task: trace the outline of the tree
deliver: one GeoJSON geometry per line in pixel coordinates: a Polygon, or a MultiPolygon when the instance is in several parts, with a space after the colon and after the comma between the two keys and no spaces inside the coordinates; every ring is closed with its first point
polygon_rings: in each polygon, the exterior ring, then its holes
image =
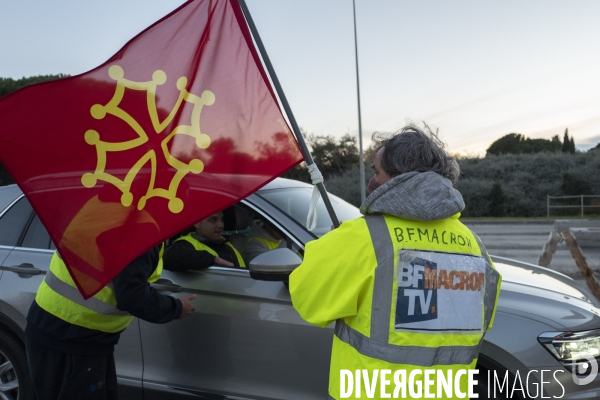
{"type": "Polygon", "coordinates": [[[554,135],[551,140],[552,146],[554,152],[560,152],[562,148],[562,144],[560,140],[559,135],[554,135]]]}
{"type": "Polygon", "coordinates": [[[561,150],[561,144],[557,134],[551,140],[543,139],[533,139],[527,138],[521,134],[517,133],[510,133],[495,141],[487,150],[487,155],[518,154],[529,154],[543,152],[557,152],[561,150]]]}
{"type": "Polygon", "coordinates": [[[517,154],[521,153],[524,154],[529,154],[542,152],[546,151],[547,152],[551,152],[556,151],[552,142],[546,139],[533,139],[527,138],[521,142],[517,150],[517,154]]]}
{"type": "Polygon", "coordinates": [[[293,168],[281,175],[283,177],[289,179],[305,182],[311,184],[311,180],[310,175],[307,169],[305,162],[302,163],[293,168]]]}
{"type": "MultiPolygon", "coordinates": [[[[338,139],[330,135],[304,135],[306,139],[307,144],[311,150],[311,154],[315,162],[324,178],[328,179],[334,176],[338,176],[358,165],[359,161],[359,151],[357,145],[357,138],[347,134],[338,139]]],[[[304,165],[300,165],[281,176],[310,183],[310,177],[304,165]]]]}
{"type": "Polygon", "coordinates": [[[493,142],[487,150],[487,155],[513,154],[518,153],[518,149],[520,144],[524,139],[524,135],[517,133],[510,133],[493,142]]]}
{"type": "Polygon", "coordinates": [[[571,154],[574,154],[575,152],[575,145],[574,138],[575,137],[571,136],[570,143],[570,149],[569,149],[571,154]]]}
{"type": "Polygon", "coordinates": [[[332,136],[309,135],[307,141],[312,149],[312,155],[315,162],[318,166],[325,178],[341,174],[358,164],[358,149],[356,144],[357,138],[347,134],[337,140],[332,136]]]}
{"type": "Polygon", "coordinates": [[[363,159],[365,163],[365,166],[370,165],[373,163],[376,153],[377,150],[379,149],[380,143],[376,142],[377,141],[372,141],[368,147],[363,151],[363,159]]]}
{"type": "Polygon", "coordinates": [[[24,77],[20,79],[16,80],[9,78],[0,78],[0,96],[3,96],[19,89],[26,86],[37,83],[54,80],[70,76],[62,73],[57,75],[42,75],[30,77],[24,77]]]}
{"type": "Polygon", "coordinates": [[[569,153],[570,151],[570,141],[568,133],[568,128],[566,128],[564,134],[563,142],[562,147],[562,152],[565,153],[569,153]]]}

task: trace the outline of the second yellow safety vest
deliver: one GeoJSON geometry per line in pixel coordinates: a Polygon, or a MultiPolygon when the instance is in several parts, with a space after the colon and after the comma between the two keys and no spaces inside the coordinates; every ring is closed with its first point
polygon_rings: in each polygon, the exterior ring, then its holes
{"type": "Polygon", "coordinates": [[[276,241],[272,241],[265,238],[257,237],[250,237],[247,241],[247,243],[253,240],[257,240],[263,243],[267,246],[270,251],[279,247],[280,243],[276,241]]]}
{"type": "MultiPolygon", "coordinates": [[[[343,374],[352,374],[355,382],[363,377],[363,370],[372,378],[374,371],[391,371],[392,386],[394,371],[404,371],[406,378],[421,371],[416,379],[424,383],[424,369],[438,370],[445,374],[474,368],[484,332],[491,327],[501,278],[477,237],[454,216],[443,220],[423,222],[379,214],[344,222],[341,226],[318,240],[307,244],[304,263],[290,275],[290,291],[294,306],[303,318],[323,327],[336,320],[330,368],[329,385],[330,399],[340,399],[343,374]]],[[[459,391],[468,392],[466,374],[459,377],[459,391]]],[[[435,398],[453,398],[443,393],[438,397],[434,387],[435,398]]],[[[379,386],[373,398],[380,399],[379,386]]],[[[366,387],[362,386],[362,397],[366,398],[366,387]]],[[[410,392],[404,392],[405,398],[411,398],[410,392]]],[[[358,398],[355,390],[350,398],[358,398]]]]}

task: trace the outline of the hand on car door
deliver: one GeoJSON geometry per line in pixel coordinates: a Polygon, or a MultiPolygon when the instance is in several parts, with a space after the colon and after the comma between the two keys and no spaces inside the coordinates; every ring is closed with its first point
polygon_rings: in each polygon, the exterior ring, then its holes
{"type": "Polygon", "coordinates": [[[197,295],[188,295],[184,296],[178,297],[182,304],[182,309],[181,314],[178,319],[182,319],[196,311],[195,310],[195,308],[192,303],[191,301],[195,299],[197,295]]]}

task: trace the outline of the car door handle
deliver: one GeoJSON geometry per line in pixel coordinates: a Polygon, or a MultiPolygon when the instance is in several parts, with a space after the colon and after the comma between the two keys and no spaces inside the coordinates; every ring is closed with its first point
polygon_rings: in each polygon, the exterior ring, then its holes
{"type": "Polygon", "coordinates": [[[35,267],[30,263],[23,263],[17,266],[0,266],[0,270],[4,270],[16,273],[20,276],[18,277],[28,278],[34,275],[38,275],[45,274],[46,272],[35,267]]]}
{"type": "Polygon", "coordinates": [[[158,280],[151,284],[151,286],[160,291],[179,292],[183,290],[182,286],[175,284],[172,280],[166,279],[158,279],[158,280]]]}

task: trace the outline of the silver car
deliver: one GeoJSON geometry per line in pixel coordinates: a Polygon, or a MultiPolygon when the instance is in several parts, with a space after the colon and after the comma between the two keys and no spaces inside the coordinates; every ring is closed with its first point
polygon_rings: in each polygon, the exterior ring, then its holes
{"type": "MultiPolygon", "coordinates": [[[[154,287],[174,296],[192,293],[197,295],[195,313],[186,319],[158,325],[135,319],[123,333],[115,352],[120,394],[123,399],[321,399],[327,396],[329,361],[333,328],[320,329],[304,322],[292,307],[285,279],[289,271],[275,266],[272,272],[263,267],[252,271],[214,266],[202,271],[177,272],[165,271],[154,287]]],[[[493,329],[486,334],[478,362],[478,398],[600,398],[600,378],[596,378],[593,368],[600,356],[600,304],[586,289],[567,276],[536,266],[498,257],[492,257],[504,278],[493,329]]],[[[47,270],[54,247],[46,231],[17,186],[0,187],[0,298],[0,399],[34,399],[23,346],[27,311],[47,270]]],[[[225,212],[226,229],[233,243],[240,248],[244,245],[249,225],[254,217],[269,221],[284,235],[288,248],[302,255],[305,244],[330,230],[331,222],[323,205],[319,206],[318,227],[310,233],[305,226],[312,186],[279,178],[225,212]]],[[[334,196],[330,197],[341,221],[359,217],[358,209],[334,196]]]]}

